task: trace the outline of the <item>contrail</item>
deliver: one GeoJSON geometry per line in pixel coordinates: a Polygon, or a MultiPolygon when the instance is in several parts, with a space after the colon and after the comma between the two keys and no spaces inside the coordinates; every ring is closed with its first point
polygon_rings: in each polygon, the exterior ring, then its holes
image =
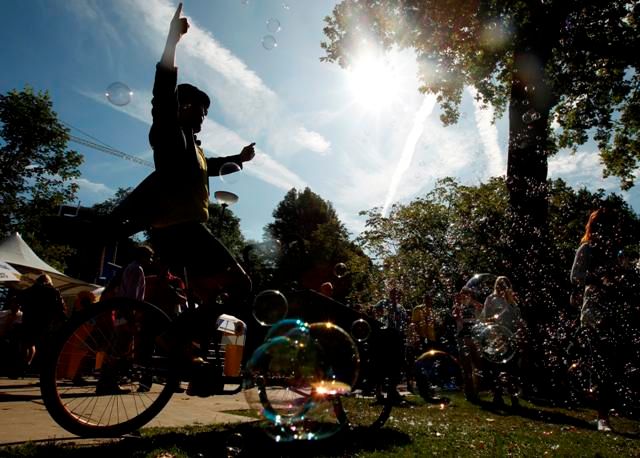
{"type": "Polygon", "coordinates": [[[424,96],[422,104],[417,112],[410,132],[405,142],[401,156],[391,181],[382,212],[383,217],[387,215],[388,210],[394,199],[400,182],[405,173],[409,168],[412,161],[417,143],[423,133],[426,119],[432,112],[436,103],[436,96],[433,94],[428,94],[424,96]]]}
{"type": "Polygon", "coordinates": [[[483,148],[488,160],[487,173],[491,176],[500,176],[505,174],[506,168],[505,160],[498,141],[498,131],[496,125],[493,123],[494,109],[491,105],[483,108],[482,103],[476,100],[477,90],[473,87],[468,87],[467,89],[473,99],[476,124],[483,148]]]}

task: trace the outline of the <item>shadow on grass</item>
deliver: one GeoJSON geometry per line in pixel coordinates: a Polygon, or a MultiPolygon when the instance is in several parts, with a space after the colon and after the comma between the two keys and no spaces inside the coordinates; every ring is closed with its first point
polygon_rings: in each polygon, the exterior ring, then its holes
{"type": "Polygon", "coordinates": [[[411,443],[410,437],[403,432],[387,428],[376,430],[361,428],[343,431],[323,440],[278,443],[262,431],[257,422],[225,426],[213,431],[192,431],[160,433],[139,437],[128,437],[97,445],[85,446],[58,443],[22,445],[18,448],[12,447],[0,450],[0,457],[18,456],[31,457],[86,457],[97,458],[118,456],[123,457],[138,457],[159,455],[161,451],[195,457],[251,457],[255,456],[306,457],[323,457],[352,456],[357,453],[378,450],[386,450],[411,443]],[[229,452],[228,446],[234,446],[235,450],[229,452]]]}
{"type": "MultiPolygon", "coordinates": [[[[517,416],[545,424],[552,424],[577,428],[592,431],[596,428],[592,422],[579,417],[558,411],[534,407],[521,406],[515,409],[508,405],[497,407],[490,401],[480,401],[476,404],[484,410],[497,415],[506,416],[517,416]]],[[[632,439],[640,439],[640,433],[618,430],[614,429],[613,434],[632,439]]]]}

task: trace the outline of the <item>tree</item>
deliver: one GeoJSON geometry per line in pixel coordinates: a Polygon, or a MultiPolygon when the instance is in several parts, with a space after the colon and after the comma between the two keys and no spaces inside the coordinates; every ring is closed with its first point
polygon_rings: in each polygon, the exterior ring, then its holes
{"type": "Polygon", "coordinates": [[[22,91],[13,90],[0,95],[0,168],[0,234],[5,235],[15,231],[21,232],[26,242],[46,260],[60,268],[64,263],[63,258],[70,252],[65,247],[48,244],[41,226],[43,217],[57,212],[59,205],[74,199],[78,187],[74,180],[80,176],[79,166],[82,162],[82,155],[66,148],[69,140],[68,130],[61,124],[52,108],[52,103],[48,92],[35,92],[28,86],[22,91]]]}
{"type": "Polygon", "coordinates": [[[209,204],[209,219],[206,224],[209,229],[227,248],[237,259],[240,259],[243,249],[246,247],[247,243],[240,229],[240,219],[228,208],[223,208],[220,204],[214,203],[209,204]]]}
{"type": "Polygon", "coordinates": [[[445,178],[438,181],[433,191],[404,205],[395,204],[387,217],[382,216],[378,208],[362,213],[368,216],[364,230],[358,240],[363,249],[372,256],[381,269],[384,279],[398,285],[403,292],[405,304],[418,305],[426,292],[434,297],[436,307],[448,310],[453,293],[463,285],[474,273],[487,272],[504,273],[503,253],[507,248],[504,241],[505,226],[504,217],[507,205],[507,194],[504,180],[492,179],[489,183],[474,187],[461,186],[453,178],[445,178]]]}
{"type": "MultiPolygon", "coordinates": [[[[473,274],[483,272],[511,276],[510,266],[505,261],[510,250],[508,234],[510,228],[506,220],[508,209],[508,191],[504,178],[493,178],[489,182],[475,186],[463,186],[450,177],[438,181],[434,190],[404,205],[395,204],[387,217],[382,216],[378,207],[363,213],[367,218],[365,229],[357,240],[363,249],[383,271],[384,276],[400,286],[409,302],[417,303],[426,291],[431,293],[448,308],[453,291],[459,289],[473,274]]],[[[618,195],[605,196],[603,189],[593,194],[585,189],[574,190],[558,179],[550,182],[549,212],[550,256],[556,261],[548,265],[544,273],[545,282],[537,286],[547,290],[554,306],[524,311],[529,314],[553,313],[556,305],[563,310],[567,306],[570,288],[569,274],[576,249],[583,234],[586,221],[593,210],[604,206],[615,209],[625,220],[623,232],[620,236],[632,251],[637,250],[639,218],[618,195]]],[[[520,284],[514,283],[515,288],[520,290],[520,284]]]]}
{"type": "MultiPolygon", "coordinates": [[[[383,217],[378,209],[368,210],[365,229],[358,240],[367,253],[371,254],[382,269],[381,277],[399,286],[404,295],[404,304],[417,305],[426,291],[434,297],[434,308],[444,316],[449,314],[453,294],[475,273],[487,272],[499,275],[511,276],[510,267],[504,261],[509,250],[508,235],[510,228],[506,220],[508,209],[508,191],[504,178],[496,178],[477,186],[463,186],[450,178],[439,180],[434,190],[404,205],[394,205],[388,217],[383,217]]],[[[574,256],[590,213],[599,207],[608,207],[622,216],[621,233],[616,235],[630,251],[630,259],[637,258],[640,219],[618,195],[605,196],[602,190],[592,193],[585,189],[573,190],[561,180],[549,181],[549,256],[556,261],[549,264],[541,276],[545,280],[536,286],[549,301],[534,309],[525,307],[522,314],[530,325],[543,321],[540,326],[531,328],[535,338],[530,339],[526,347],[529,380],[540,389],[551,388],[548,394],[558,396],[560,392],[553,382],[566,377],[566,364],[562,360],[567,345],[565,331],[571,320],[578,319],[579,309],[569,304],[571,288],[569,278],[574,256]],[[562,322],[562,318],[569,318],[568,322],[562,322]]],[[[519,296],[521,284],[513,282],[519,296]]]]}
{"type": "Polygon", "coordinates": [[[265,227],[266,239],[277,240],[281,250],[277,263],[276,278],[282,284],[292,283],[318,290],[321,284],[330,280],[334,287],[334,297],[342,301],[351,296],[353,300],[358,300],[355,286],[360,284],[366,276],[365,272],[369,267],[368,261],[361,251],[349,239],[347,231],[340,221],[332,205],[307,188],[300,192],[292,188],[273,211],[274,221],[265,227]],[[336,267],[340,264],[346,264],[346,272],[336,272],[336,267]]]}
{"type": "Polygon", "coordinates": [[[501,116],[508,108],[509,136],[507,175],[510,214],[511,262],[515,278],[525,285],[527,303],[543,301],[534,291],[545,265],[544,255],[547,251],[547,158],[563,147],[575,148],[586,142],[591,133],[598,144],[605,167],[604,173],[619,176],[625,189],[632,186],[639,159],[640,105],[638,59],[640,5],[635,1],[495,0],[344,0],[335,7],[324,30],[329,42],[321,43],[327,54],[321,59],[347,66],[360,51],[363,37],[381,49],[396,47],[414,49],[420,66],[421,91],[436,94],[443,111],[441,118],[446,125],[456,122],[464,85],[475,86],[479,102],[495,107],[496,116],[501,116]],[[551,130],[553,120],[559,125],[557,132],[551,130]]]}

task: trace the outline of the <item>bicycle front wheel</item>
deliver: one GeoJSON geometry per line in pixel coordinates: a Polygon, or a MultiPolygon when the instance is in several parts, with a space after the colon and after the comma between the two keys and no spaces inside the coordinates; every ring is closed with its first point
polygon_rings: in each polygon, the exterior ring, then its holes
{"type": "Polygon", "coordinates": [[[162,345],[164,335],[172,322],[166,314],[151,304],[123,298],[115,298],[95,305],[67,323],[52,343],[43,361],[40,383],[43,400],[49,413],[58,424],[70,432],[80,436],[103,437],[115,437],[138,429],[157,415],[168,402],[179,383],[179,377],[162,345]]]}

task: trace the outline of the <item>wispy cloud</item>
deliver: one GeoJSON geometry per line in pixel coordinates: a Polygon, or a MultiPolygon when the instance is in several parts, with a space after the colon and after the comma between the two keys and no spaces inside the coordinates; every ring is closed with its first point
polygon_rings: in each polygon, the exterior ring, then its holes
{"type": "MultiPolygon", "coordinates": [[[[264,146],[281,145],[275,152],[285,151],[290,152],[305,151],[323,154],[330,150],[330,142],[320,134],[300,124],[291,116],[284,113],[277,95],[240,59],[218,42],[211,33],[201,28],[194,19],[189,18],[191,26],[187,35],[181,40],[177,57],[180,79],[191,81],[213,96],[216,108],[224,113],[225,120],[231,123],[227,127],[209,119],[205,121],[201,135],[205,147],[219,155],[234,154],[258,136],[264,140],[264,146]]],[[[136,42],[149,48],[159,57],[163,48],[169,23],[175,11],[175,6],[167,0],[121,0],[113,3],[116,12],[122,12],[122,20],[129,25],[128,32],[136,37],[136,42]]],[[[249,173],[282,189],[304,186],[306,182],[263,150],[259,149],[255,160],[264,168],[250,167],[249,173]]],[[[97,101],[106,104],[148,124],[151,122],[149,104],[152,94],[147,90],[137,91],[133,87],[134,95],[131,103],[123,107],[118,107],[108,104],[103,94],[83,94],[97,101]]],[[[84,12],[90,18],[95,18],[97,13],[85,8],[77,12],[84,12]]],[[[103,21],[100,26],[107,27],[103,21]]]]}
{"type": "Polygon", "coordinates": [[[472,96],[474,107],[474,115],[477,129],[483,148],[487,160],[486,165],[486,169],[489,176],[498,176],[505,175],[506,171],[506,165],[505,156],[499,145],[497,127],[493,121],[494,115],[494,108],[490,105],[485,105],[476,98],[478,93],[476,89],[469,86],[466,91],[472,96]]]}
{"type": "Polygon", "coordinates": [[[436,103],[436,96],[432,94],[427,94],[424,98],[421,105],[414,118],[412,127],[405,141],[401,156],[396,167],[389,186],[382,211],[383,215],[386,215],[395,198],[398,186],[404,175],[410,166],[414,155],[417,144],[424,131],[426,120],[428,116],[432,113],[436,103]]]}
{"type": "Polygon", "coordinates": [[[549,178],[561,178],[573,186],[585,187],[592,190],[601,188],[607,190],[612,191],[619,187],[617,179],[611,177],[606,179],[602,175],[602,164],[598,152],[590,151],[579,151],[574,154],[567,151],[562,151],[551,158],[548,163],[549,178]]]}
{"type": "Polygon", "coordinates": [[[84,178],[79,178],[74,180],[79,186],[81,193],[86,193],[95,194],[99,196],[106,197],[113,195],[115,192],[114,190],[102,183],[98,183],[92,182],[84,178]]]}

